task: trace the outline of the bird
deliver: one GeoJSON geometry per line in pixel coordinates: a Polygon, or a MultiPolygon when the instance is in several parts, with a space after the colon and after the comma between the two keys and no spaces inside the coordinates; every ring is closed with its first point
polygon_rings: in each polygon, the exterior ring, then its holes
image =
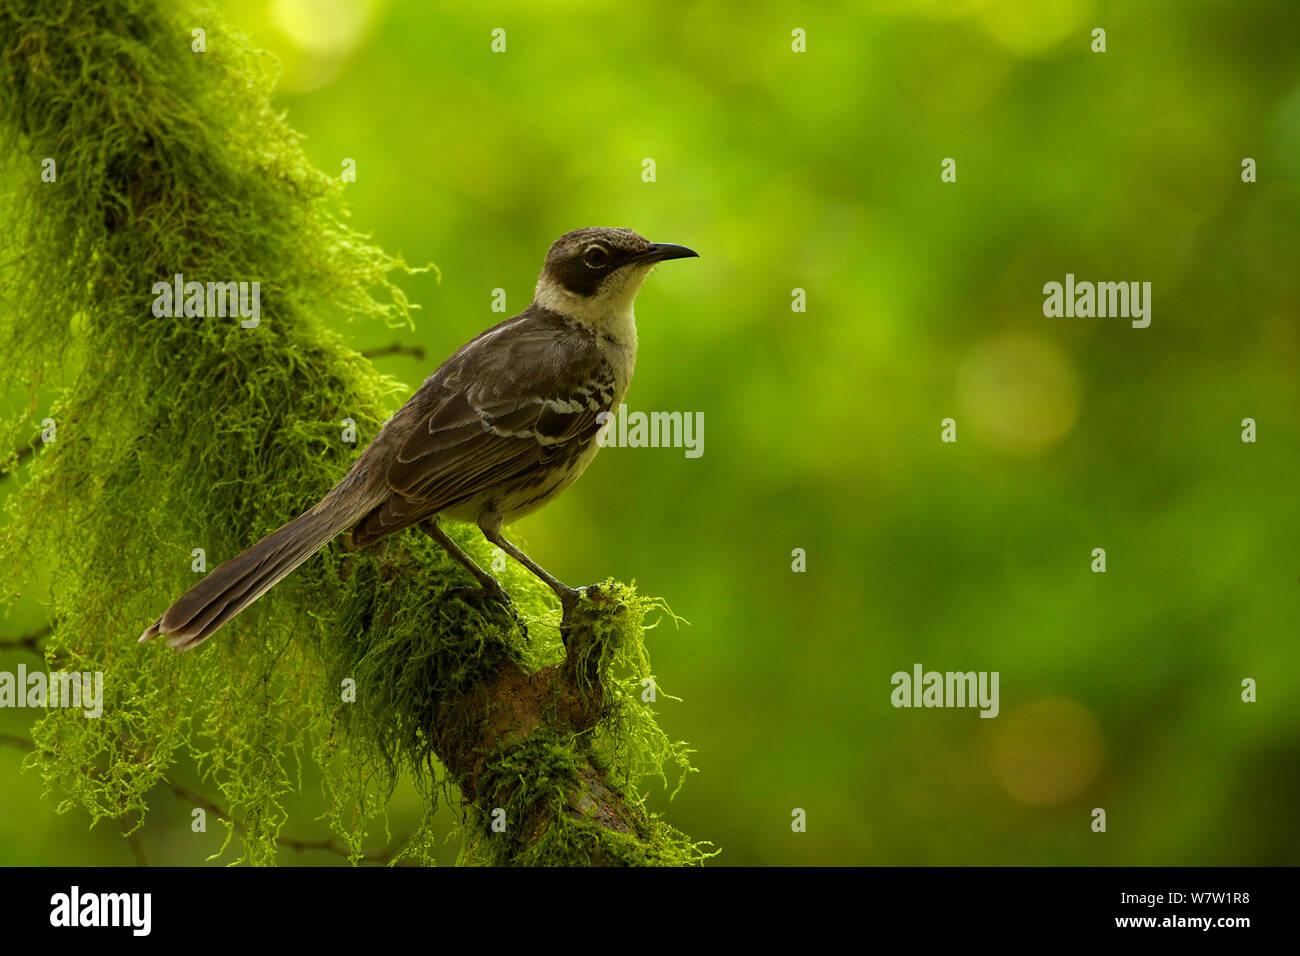
{"type": "Polygon", "coordinates": [[[358,550],[406,529],[417,528],[431,537],[477,580],[476,593],[512,608],[502,585],[457,545],[440,524],[440,519],[476,524],[485,538],[532,572],[556,594],[566,621],[586,590],[566,586],[507,539],[502,528],[544,505],[571,485],[587,468],[601,445],[598,436],[625,397],[634,371],[638,345],[633,304],[649,272],[660,262],[699,256],[693,249],[670,243],[653,243],[629,228],[587,227],[565,233],[549,247],[529,307],[482,332],[447,358],[381,429],[344,476],[317,504],[210,572],[175,601],[139,638],[140,643],[162,635],[170,647],[183,651],[197,647],[339,535],[351,530],[351,547],[358,550]]]}

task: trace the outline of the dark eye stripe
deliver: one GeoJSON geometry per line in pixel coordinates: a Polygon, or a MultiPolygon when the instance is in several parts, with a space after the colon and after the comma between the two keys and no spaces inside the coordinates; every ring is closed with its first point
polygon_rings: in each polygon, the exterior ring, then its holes
{"type": "Polygon", "coordinates": [[[589,249],[579,253],[575,252],[567,259],[550,265],[548,271],[567,290],[585,297],[595,294],[604,278],[616,269],[619,263],[619,256],[605,248],[605,261],[598,266],[594,267],[587,264],[586,259],[589,249]]]}

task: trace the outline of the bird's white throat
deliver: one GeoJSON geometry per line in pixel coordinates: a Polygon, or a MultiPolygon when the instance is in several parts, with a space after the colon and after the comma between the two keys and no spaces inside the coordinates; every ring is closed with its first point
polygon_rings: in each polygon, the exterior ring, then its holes
{"type": "Polygon", "coordinates": [[[594,296],[583,296],[572,292],[543,272],[537,284],[534,301],[539,306],[558,313],[631,350],[635,351],[637,340],[634,311],[635,299],[653,265],[626,267],[609,276],[594,296]]]}

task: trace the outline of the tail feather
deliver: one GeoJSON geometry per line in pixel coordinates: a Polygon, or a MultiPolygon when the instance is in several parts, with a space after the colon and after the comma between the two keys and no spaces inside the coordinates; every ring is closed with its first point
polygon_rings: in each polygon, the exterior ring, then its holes
{"type": "Polygon", "coordinates": [[[318,551],[355,520],[355,514],[337,514],[335,509],[313,509],[279,528],[240,554],[217,567],[172,604],[140,637],[141,643],[162,634],[170,646],[179,650],[187,650],[207,639],[232,618],[254,602],[318,551]]]}
{"type": "Polygon", "coordinates": [[[295,551],[268,557],[233,582],[222,594],[211,600],[169,638],[169,644],[180,649],[187,649],[201,642],[290,573],[318,549],[314,548],[299,557],[295,551]],[[179,637],[183,633],[190,635],[182,642],[179,637]]]}

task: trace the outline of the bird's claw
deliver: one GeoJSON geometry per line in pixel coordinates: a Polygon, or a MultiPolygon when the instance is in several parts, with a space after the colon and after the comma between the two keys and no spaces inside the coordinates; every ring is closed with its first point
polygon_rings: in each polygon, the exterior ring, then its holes
{"type": "Polygon", "coordinates": [[[563,619],[567,621],[578,606],[583,595],[583,589],[569,589],[565,591],[556,593],[559,598],[563,614],[563,619]]]}
{"type": "Polygon", "coordinates": [[[593,604],[600,606],[606,606],[615,602],[613,597],[605,592],[599,585],[591,585],[579,588],[571,588],[561,592],[557,591],[562,610],[562,616],[560,631],[563,643],[567,647],[569,633],[573,625],[573,616],[584,598],[593,604]]]}

